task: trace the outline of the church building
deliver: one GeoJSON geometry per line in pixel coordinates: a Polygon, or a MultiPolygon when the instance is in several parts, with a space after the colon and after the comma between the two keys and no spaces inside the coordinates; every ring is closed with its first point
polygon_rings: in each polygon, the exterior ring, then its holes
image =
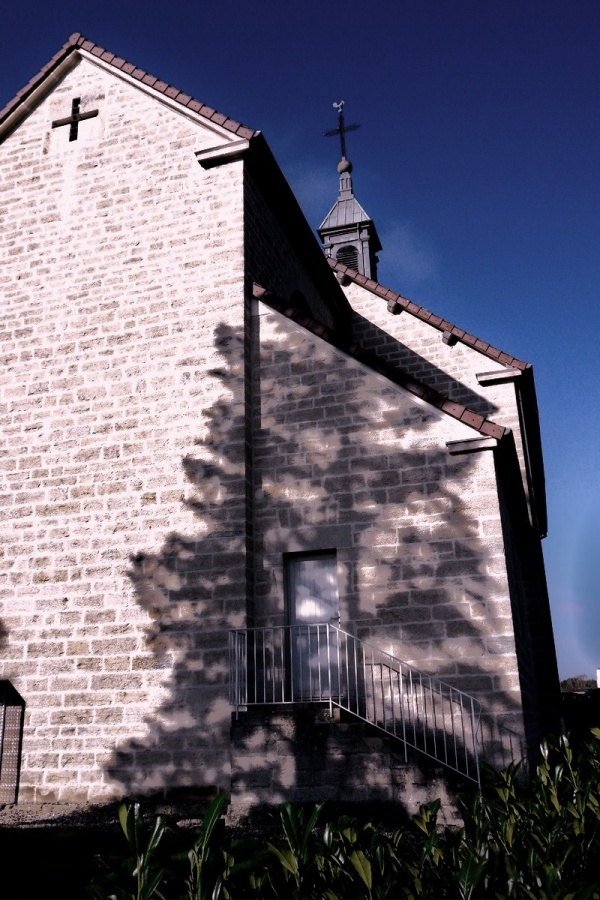
{"type": "Polygon", "coordinates": [[[499,766],[533,752],[541,735],[556,726],[558,680],[541,545],[546,529],[543,459],[532,367],[376,281],[380,237],[355,195],[340,103],[339,194],[315,237],[261,133],[244,126],[76,33],[0,113],[0,359],[0,803],[98,804],[116,798],[228,789],[238,809],[285,800],[394,800],[410,809],[448,778],[478,782],[482,760],[499,766]]]}

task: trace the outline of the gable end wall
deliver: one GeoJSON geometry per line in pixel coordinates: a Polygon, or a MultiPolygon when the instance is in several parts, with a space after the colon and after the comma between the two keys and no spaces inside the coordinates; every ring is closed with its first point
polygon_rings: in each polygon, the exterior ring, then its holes
{"type": "Polygon", "coordinates": [[[9,678],[26,702],[20,800],[86,801],[200,783],[228,785],[227,628],[244,622],[246,593],[245,548],[246,461],[243,353],[244,302],[242,162],[204,172],[195,160],[194,151],[214,144],[214,135],[91,62],[80,62],[0,145],[1,319],[0,435],[2,560],[0,678],[9,678]],[[51,129],[51,121],[69,114],[73,97],[81,97],[81,110],[99,109],[98,117],[81,122],[78,141],[68,142],[68,128],[51,129]]]}

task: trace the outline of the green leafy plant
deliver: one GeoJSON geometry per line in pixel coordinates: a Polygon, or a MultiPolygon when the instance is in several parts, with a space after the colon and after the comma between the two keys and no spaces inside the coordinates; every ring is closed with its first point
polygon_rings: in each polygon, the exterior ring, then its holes
{"type": "Polygon", "coordinates": [[[310,811],[301,807],[296,808],[290,803],[284,803],[280,808],[280,818],[285,840],[279,847],[270,842],[266,845],[270,852],[280,864],[283,875],[283,884],[277,882],[276,878],[270,877],[275,874],[269,869],[270,883],[277,897],[282,888],[296,900],[315,897],[324,887],[324,877],[325,861],[323,853],[315,838],[314,830],[322,810],[324,803],[316,804],[310,811]]]}
{"type": "Polygon", "coordinates": [[[328,879],[333,889],[327,896],[339,896],[365,897],[369,900],[383,900],[388,897],[397,896],[397,884],[400,868],[398,864],[399,860],[389,840],[375,827],[369,822],[361,825],[354,819],[343,815],[336,824],[327,823],[324,832],[324,843],[329,853],[327,861],[328,879]]]}
{"type": "MultiPolygon", "coordinates": [[[[463,897],[530,898],[534,900],[554,900],[558,898],[600,898],[595,872],[600,851],[600,797],[598,791],[598,775],[600,764],[597,741],[593,741],[581,748],[577,763],[567,737],[563,736],[552,743],[544,742],[541,747],[540,761],[529,782],[522,780],[518,767],[511,766],[489,781],[469,805],[463,805],[463,827],[459,841],[452,850],[452,869],[460,887],[462,872],[463,897]]],[[[594,730],[593,737],[600,738],[600,731],[594,730]]]]}
{"type": "Polygon", "coordinates": [[[514,764],[500,773],[489,772],[480,792],[464,793],[461,806],[463,826],[446,830],[439,827],[440,800],[424,805],[408,827],[399,828],[391,835],[372,825],[344,815],[321,826],[323,803],[307,809],[283,803],[279,812],[280,837],[268,841],[260,838],[233,839],[226,830],[223,815],[227,796],[219,794],[205,813],[199,834],[188,852],[167,859],[159,845],[165,832],[165,821],[159,816],[147,836],[138,804],[122,805],[118,816],[128,843],[128,854],[115,864],[104,862],[104,877],[89,889],[95,900],[266,900],[288,897],[292,900],[418,900],[422,898],[450,900],[600,900],[600,887],[596,873],[600,856],[600,729],[593,729],[590,741],[574,749],[565,736],[542,744],[538,766],[528,777],[514,764]]]}
{"type": "Polygon", "coordinates": [[[205,814],[199,834],[188,854],[190,874],[187,880],[187,895],[190,900],[217,900],[222,896],[231,897],[225,885],[233,867],[233,857],[226,849],[224,821],[222,817],[227,803],[227,793],[221,792],[210,805],[205,814]]]}
{"type": "Polygon", "coordinates": [[[165,868],[156,862],[156,852],[165,832],[165,821],[162,816],[157,817],[149,837],[146,837],[142,813],[139,803],[123,803],[119,808],[118,816],[121,827],[128,842],[131,855],[125,858],[116,869],[112,869],[108,862],[103,861],[105,872],[103,883],[90,886],[89,891],[96,900],[151,900],[155,898],[167,900],[160,889],[165,876],[165,868]]]}

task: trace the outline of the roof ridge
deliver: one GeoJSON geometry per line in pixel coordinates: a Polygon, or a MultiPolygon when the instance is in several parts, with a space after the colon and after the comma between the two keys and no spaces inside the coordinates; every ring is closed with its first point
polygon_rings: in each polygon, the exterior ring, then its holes
{"type": "Polygon", "coordinates": [[[166,96],[173,101],[244,139],[249,139],[260,132],[253,130],[174,87],[124,59],[117,56],[79,33],[75,32],[55,55],[40,70],[0,111],[0,125],[41,85],[45,78],[65,60],[73,52],[80,49],[97,58],[166,96]]]}
{"type": "Polygon", "coordinates": [[[280,297],[255,282],[253,286],[253,296],[330,344],[421,399],[457,420],[473,428],[484,436],[500,439],[511,430],[498,424],[450,398],[396,366],[379,357],[373,350],[366,350],[358,341],[347,344],[339,340],[327,326],[308,315],[296,312],[291,304],[286,302],[280,297]]]}
{"type": "Polygon", "coordinates": [[[327,260],[331,268],[373,293],[383,298],[390,304],[396,304],[409,313],[459,341],[477,350],[491,359],[504,365],[521,370],[530,369],[531,365],[501,350],[469,333],[396,292],[371,279],[367,278],[349,267],[328,257],[327,260]]]}

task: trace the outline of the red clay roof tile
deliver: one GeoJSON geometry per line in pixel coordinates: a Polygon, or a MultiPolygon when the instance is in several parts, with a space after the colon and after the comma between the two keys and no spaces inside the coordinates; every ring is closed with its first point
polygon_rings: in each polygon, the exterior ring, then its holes
{"type": "Polygon", "coordinates": [[[68,56],[79,48],[99,58],[111,66],[129,75],[179,103],[183,106],[221,125],[227,130],[248,139],[252,138],[257,132],[199,102],[165,82],[157,79],[150,74],[121,58],[78,33],[73,33],[62,47],[39,71],[6,105],[0,112],[0,124],[19,108],[24,101],[43,81],[45,77],[62,63],[68,56]]]}
{"type": "Polygon", "coordinates": [[[345,343],[334,337],[331,331],[323,324],[302,313],[298,313],[283,300],[260,285],[253,283],[253,297],[262,300],[278,312],[296,322],[341,351],[363,363],[372,370],[382,374],[391,381],[403,387],[411,393],[448,415],[472,427],[484,435],[501,439],[509,430],[487,419],[449,398],[410,375],[404,370],[390,363],[373,352],[356,343],[345,343]]]}
{"type": "Polygon", "coordinates": [[[328,263],[333,270],[389,301],[395,301],[411,314],[443,332],[449,332],[459,341],[477,349],[481,353],[507,366],[521,370],[531,368],[529,364],[498,349],[463,330],[379,283],[373,282],[343,264],[328,257],[328,263]]]}
{"type": "Polygon", "coordinates": [[[460,421],[473,427],[480,430],[485,420],[482,416],[466,408],[460,417],[460,421]]]}
{"type": "Polygon", "coordinates": [[[443,404],[441,408],[444,411],[454,416],[460,415],[462,411],[461,405],[454,401],[450,400],[446,400],[443,404]]]}
{"type": "Polygon", "coordinates": [[[498,432],[499,428],[503,433],[504,429],[499,426],[491,421],[485,420],[479,430],[484,435],[493,437],[498,438],[502,436],[498,432]]]}

